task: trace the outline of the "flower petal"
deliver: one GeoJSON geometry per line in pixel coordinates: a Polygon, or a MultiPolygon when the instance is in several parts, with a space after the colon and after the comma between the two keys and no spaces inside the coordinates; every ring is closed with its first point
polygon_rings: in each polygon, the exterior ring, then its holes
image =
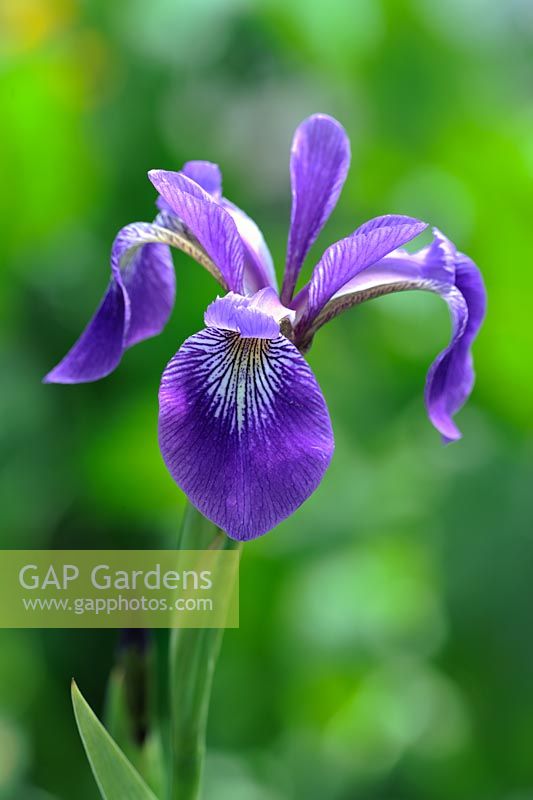
{"type": "Polygon", "coordinates": [[[225,198],[222,198],[222,205],[230,215],[234,221],[243,244],[245,260],[244,271],[244,290],[248,293],[252,293],[264,287],[270,286],[277,290],[277,280],[272,257],[260,229],[252,219],[242,210],[225,198]]]}
{"type": "Polygon", "coordinates": [[[396,215],[386,215],[371,220],[359,228],[350,236],[337,242],[328,248],[315,268],[309,282],[295,298],[293,305],[299,312],[298,330],[301,332],[310,325],[326,304],[347,282],[354,278],[363,270],[380,260],[389,253],[411,240],[426,228],[427,224],[414,218],[396,215]]]}
{"type": "Polygon", "coordinates": [[[129,323],[124,334],[124,349],[160,333],[166,325],[174,305],[176,286],[174,266],[168,245],[155,242],[162,239],[169,241],[173,238],[157,227],[159,226],[139,223],[127,226],[120,231],[113,244],[111,258],[112,271],[118,284],[122,283],[129,299],[129,323]]]}
{"type": "Polygon", "coordinates": [[[60,363],[47,374],[43,380],[47,383],[71,384],[98,380],[112,372],[121,360],[124,349],[123,341],[128,309],[128,300],[123,288],[113,278],[95,314],[80,337],[60,363]]]}
{"type": "Polygon", "coordinates": [[[334,118],[318,113],[303,121],[296,131],[292,144],[290,168],[291,174],[292,200],[291,222],[288,243],[286,266],[281,299],[287,305],[291,300],[304,259],[335,206],[347,174],[350,162],[350,143],[342,126],[334,118]]]}
{"type": "Polygon", "coordinates": [[[183,167],[182,172],[187,177],[195,182],[206,192],[219,202],[222,194],[222,177],[220,167],[213,162],[196,160],[186,162],[183,167]]]}
{"type": "Polygon", "coordinates": [[[465,320],[464,305],[459,303],[455,311],[452,291],[448,297],[444,296],[450,307],[454,327],[452,339],[448,347],[440,353],[430,368],[426,381],[425,400],[429,416],[433,424],[441,433],[446,443],[460,438],[461,434],[451,417],[464,405],[472,390],[475,378],[473,368],[471,348],[483,321],[486,309],[486,292],[480,272],[472,260],[458,253],[456,264],[456,293],[462,297],[467,309],[465,320]]]}
{"type": "Polygon", "coordinates": [[[433,243],[413,254],[398,250],[362,271],[340,289],[323,308],[297,344],[304,350],[318,328],[348,308],[374,298],[390,293],[411,290],[424,290],[437,293],[447,302],[452,320],[452,334],[450,344],[440,353],[431,366],[426,380],[425,399],[429,417],[446,442],[458,439],[461,435],[452,418],[468,398],[473,386],[474,376],[472,367],[471,346],[480,328],[485,314],[486,294],[481,274],[473,261],[457,251],[451,241],[435,229],[433,243]]]}
{"type": "Polygon", "coordinates": [[[165,325],[173,307],[175,295],[175,275],[169,247],[161,242],[176,242],[175,234],[156,224],[139,223],[126,226],[120,231],[113,244],[111,254],[112,277],[108,288],[94,316],[81,336],[64,358],[44,379],[47,383],[77,383],[94,381],[106,376],[116,368],[126,348],[159,333],[165,325]]]}
{"type": "Polygon", "coordinates": [[[222,298],[218,298],[207,308],[204,318],[206,326],[237,332],[243,337],[250,338],[275,338],[279,335],[281,321],[286,319],[292,324],[294,317],[294,311],[286,308],[282,305],[274,289],[266,287],[251,297],[245,297],[231,292],[222,298]]]}
{"type": "MultiPolygon", "coordinates": [[[[220,169],[218,165],[214,163],[206,161],[190,161],[185,163],[180,172],[199,186],[217,202],[220,202],[222,191],[222,177],[220,169]]],[[[156,205],[160,211],[167,215],[171,216],[173,220],[181,223],[181,228],[184,224],[177,218],[168,202],[160,195],[159,195],[156,201],[156,205]]]]}
{"type": "MultiPolygon", "coordinates": [[[[277,281],[272,258],[261,231],[253,220],[243,211],[230,201],[222,196],[222,178],[220,169],[218,165],[207,161],[189,161],[184,164],[181,173],[197,184],[228,212],[235,224],[244,248],[244,288],[247,293],[252,293],[266,286],[271,286],[277,289],[277,281]]],[[[157,201],[157,205],[160,210],[171,216],[171,227],[175,227],[178,220],[167,201],[160,195],[157,201]]]]}
{"type": "Polygon", "coordinates": [[[264,534],[297,509],[317,487],[330,462],[334,445],[328,410],[316,379],[302,356],[286,338],[280,335],[275,338],[243,338],[236,332],[210,327],[189,338],[170,362],[163,374],[160,393],[159,441],[164,460],[174,479],[200,511],[235,539],[246,540],[264,534]]]}
{"type": "Polygon", "coordinates": [[[229,214],[206,192],[196,183],[181,173],[161,170],[151,170],[148,175],[151,181],[170,208],[173,214],[179,218],[199,242],[220,271],[226,288],[239,292],[242,292],[244,259],[242,243],[234,222],[229,214]]]}

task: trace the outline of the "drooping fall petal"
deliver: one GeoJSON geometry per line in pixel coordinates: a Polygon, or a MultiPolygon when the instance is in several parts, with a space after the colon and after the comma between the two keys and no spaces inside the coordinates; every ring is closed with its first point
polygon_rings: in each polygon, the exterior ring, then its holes
{"type": "Polygon", "coordinates": [[[223,298],[205,317],[209,327],[187,339],[163,373],[160,391],[159,437],[162,454],[172,476],[198,509],[235,539],[244,540],[262,535],[296,510],[318,486],[330,462],[334,445],[328,410],[320,389],[310,368],[293,344],[277,332],[273,319],[256,307],[235,302],[232,310],[223,298]]]}
{"type": "Polygon", "coordinates": [[[81,336],[63,359],[43,380],[48,383],[77,383],[98,380],[113,371],[119,363],[126,348],[159,333],[165,325],[172,310],[175,297],[175,273],[168,245],[160,242],[169,242],[173,233],[156,224],[138,223],[127,226],[120,231],[113,244],[111,256],[111,281],[97,310],[81,336]]]}
{"type": "Polygon", "coordinates": [[[439,354],[429,369],[425,391],[425,402],[430,419],[445,441],[457,440],[461,435],[452,418],[468,398],[474,382],[471,347],[484,318],[486,303],[486,292],[480,272],[472,260],[457,251],[453,243],[436,229],[433,242],[415,253],[398,250],[360,272],[337,291],[323,307],[302,336],[299,343],[304,349],[319,328],[334,317],[355,305],[386,294],[411,290],[424,290],[436,293],[447,302],[452,322],[452,333],[449,345],[439,354]]]}
{"type": "Polygon", "coordinates": [[[410,217],[395,215],[385,215],[371,220],[360,227],[351,235],[335,243],[327,249],[314,269],[310,280],[294,300],[293,305],[300,313],[299,330],[308,327],[335,293],[362,271],[418,235],[426,228],[428,224],[410,217]]]}

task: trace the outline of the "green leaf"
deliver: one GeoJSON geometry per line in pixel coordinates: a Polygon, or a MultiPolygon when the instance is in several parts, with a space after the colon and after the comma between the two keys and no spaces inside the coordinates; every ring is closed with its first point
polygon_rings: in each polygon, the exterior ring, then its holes
{"type": "Polygon", "coordinates": [[[81,738],[96,781],[103,799],[108,800],[158,800],[97,718],[83,697],[77,686],[73,680],[72,687],[72,700],[76,719],[81,738]]]}

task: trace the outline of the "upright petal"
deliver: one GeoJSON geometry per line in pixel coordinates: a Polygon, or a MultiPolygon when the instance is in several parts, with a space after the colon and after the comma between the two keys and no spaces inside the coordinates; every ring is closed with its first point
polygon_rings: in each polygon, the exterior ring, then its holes
{"type": "Polygon", "coordinates": [[[481,274],[472,260],[456,251],[454,244],[436,229],[433,242],[413,255],[400,249],[360,272],[333,295],[305,331],[301,329],[297,343],[300,348],[305,350],[317,330],[324,324],[350,307],[386,294],[411,290],[423,290],[437,293],[445,300],[450,311],[452,330],[450,343],[437,357],[430,368],[426,381],[425,400],[429,417],[446,442],[460,438],[460,433],[452,418],[468,398],[473,386],[474,376],[472,365],[471,346],[481,326],[485,314],[486,294],[481,274]]]}
{"type": "Polygon", "coordinates": [[[337,242],[328,248],[315,268],[309,282],[294,300],[293,307],[298,308],[300,320],[298,326],[300,331],[308,328],[329,300],[349,281],[357,276],[360,272],[378,261],[391,252],[417,236],[426,228],[427,224],[410,217],[395,215],[386,215],[371,220],[359,228],[350,236],[337,242]]]}
{"type": "Polygon", "coordinates": [[[335,206],[348,172],[350,160],[350,144],[344,129],[335,119],[323,114],[318,114],[308,118],[298,127],[293,140],[290,165],[292,196],[291,224],[289,233],[286,265],[281,298],[285,304],[290,303],[304,259],[335,206]]]}
{"type": "MultiPolygon", "coordinates": [[[[194,182],[217,202],[220,202],[222,191],[222,177],[220,169],[218,165],[214,163],[206,161],[189,161],[184,164],[181,173],[194,182]]],[[[155,203],[160,212],[173,221],[170,226],[179,229],[184,229],[183,221],[176,216],[168,202],[160,194],[155,203]]]]}
{"type": "Polygon", "coordinates": [[[94,316],[78,340],[64,358],[43,380],[49,383],[77,383],[94,381],[106,376],[115,369],[127,347],[159,333],[165,325],[173,307],[175,295],[175,274],[168,244],[176,240],[175,234],[156,224],[138,223],[127,226],[120,231],[112,245],[111,260],[112,278],[107,290],[94,316]]]}
{"type": "Polygon", "coordinates": [[[183,167],[182,172],[185,176],[197,183],[200,187],[217,201],[221,201],[222,191],[222,177],[220,167],[213,162],[196,160],[186,162],[183,167]]]}
{"type": "Polygon", "coordinates": [[[222,204],[234,221],[243,244],[245,260],[244,269],[244,284],[243,288],[246,293],[253,293],[264,287],[271,287],[277,290],[277,280],[272,257],[260,229],[252,219],[242,210],[225,198],[222,198],[222,204]]]}
{"type": "Polygon", "coordinates": [[[244,262],[243,247],[234,221],[225,209],[196,183],[182,173],[159,170],[152,170],[149,175],[150,180],[178,219],[182,221],[199,242],[220,271],[226,288],[239,292],[242,292],[244,262]]]}
{"type": "Polygon", "coordinates": [[[313,373],[293,344],[266,323],[263,311],[250,315],[250,306],[233,298],[223,304],[224,297],[205,317],[212,325],[189,338],[170,362],[163,374],[160,393],[159,441],[164,460],[174,479],[200,511],[235,539],[246,540],[264,534],[297,509],[317,487],[330,462],[334,445],[328,410],[313,373]]]}
{"type": "MultiPolygon", "coordinates": [[[[215,163],[204,161],[190,161],[183,165],[181,173],[198,185],[228,212],[234,222],[243,245],[244,252],[243,288],[246,294],[251,294],[264,287],[271,286],[277,289],[277,281],[272,257],[260,230],[254,221],[243,211],[230,201],[222,196],[222,179],[220,168],[215,163]]],[[[176,216],[168,203],[163,197],[159,196],[157,201],[158,209],[171,216],[170,227],[176,227],[176,223],[183,225],[183,221],[176,216]]]]}

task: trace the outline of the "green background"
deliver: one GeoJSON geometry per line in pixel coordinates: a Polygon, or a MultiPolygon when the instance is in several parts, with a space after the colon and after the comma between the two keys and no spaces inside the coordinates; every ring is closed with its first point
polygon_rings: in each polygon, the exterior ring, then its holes
{"type": "MultiPolygon", "coordinates": [[[[0,544],[3,548],[155,548],[173,543],[185,501],[162,464],[156,441],[157,393],[161,370],[185,338],[197,330],[217,286],[199,266],[177,253],[178,299],[165,333],[127,353],[117,373],[99,383],[77,387],[43,386],[40,378],[63,356],[93,311],[107,283],[109,246],[122,224],[153,218],[154,192],[145,175],[149,168],[178,169],[187,158],[206,158],[222,164],[227,195],[261,224],[279,269],[283,262],[289,214],[288,154],[293,129],[310,112],[329,112],[343,123],[352,139],[353,166],[336,211],[311,255],[373,215],[395,212],[417,215],[442,228],[482,269],[489,290],[489,315],[475,350],[477,381],[473,398],[459,418],[465,439],[444,449],[426,417],[422,399],[425,371],[450,334],[446,309],[438,298],[420,293],[387,297],[346,314],[321,331],[309,357],[330,406],[337,441],[335,459],[319,490],[294,517],[244,549],[241,571],[241,629],[227,632],[216,681],[210,723],[206,800],[531,800],[533,796],[533,446],[532,427],[533,5],[525,0],[94,0],[0,0],[1,425],[0,544]]],[[[96,790],[76,732],[68,695],[71,676],[99,712],[117,639],[111,631],[0,631],[0,796],[15,800],[95,799],[96,790]]]]}

